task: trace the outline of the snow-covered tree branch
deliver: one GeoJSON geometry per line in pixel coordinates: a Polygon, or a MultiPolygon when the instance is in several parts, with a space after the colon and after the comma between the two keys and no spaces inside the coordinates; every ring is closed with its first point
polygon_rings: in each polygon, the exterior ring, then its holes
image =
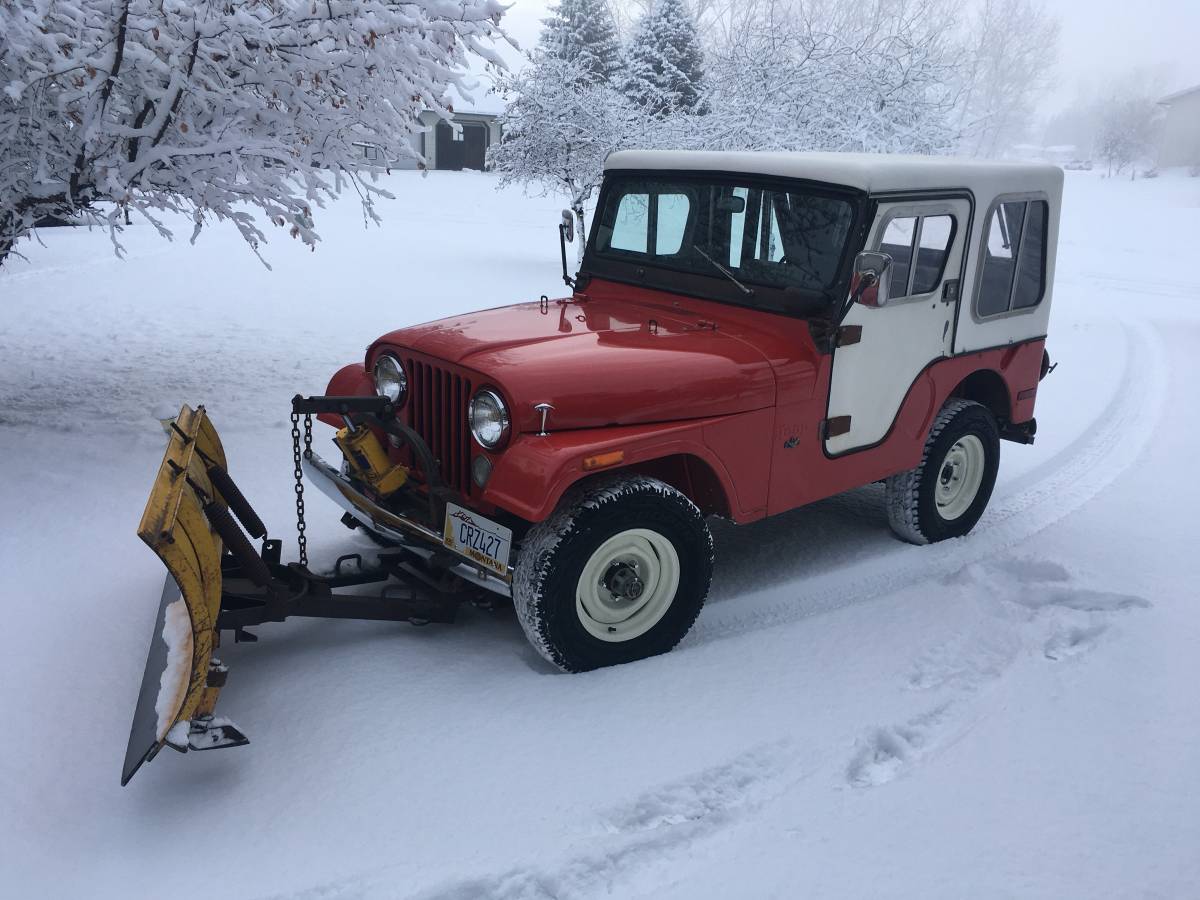
{"type": "Polygon", "coordinates": [[[957,63],[954,44],[943,23],[950,18],[946,0],[877,0],[869,9],[848,0],[833,0],[824,4],[768,3],[747,8],[731,23],[721,50],[710,53],[711,115],[703,119],[704,145],[713,149],[812,150],[933,153],[950,151],[955,135],[949,120],[956,98],[953,86],[957,63]]]}
{"type": "Polygon", "coordinates": [[[253,248],[266,238],[257,213],[314,246],[313,209],[352,183],[362,196],[365,216],[377,218],[372,199],[382,194],[353,144],[367,136],[393,156],[414,155],[407,137],[418,129],[421,109],[448,113],[447,88],[453,84],[469,92],[465,71],[470,54],[502,66],[491,44],[504,36],[498,25],[505,6],[500,0],[298,0],[253,0],[231,4],[212,0],[0,0],[0,263],[41,217],[89,210],[111,229],[115,246],[126,212],[142,213],[166,237],[171,233],[160,211],[188,214],[195,235],[207,221],[229,219],[253,248]]]}
{"type": "Polygon", "coordinates": [[[1036,0],[982,0],[968,25],[964,42],[966,62],[962,71],[962,95],[959,105],[958,127],[962,136],[961,152],[978,156],[997,156],[1012,143],[1025,137],[1031,123],[1036,103],[1050,85],[1057,56],[1059,24],[1036,0]]]}

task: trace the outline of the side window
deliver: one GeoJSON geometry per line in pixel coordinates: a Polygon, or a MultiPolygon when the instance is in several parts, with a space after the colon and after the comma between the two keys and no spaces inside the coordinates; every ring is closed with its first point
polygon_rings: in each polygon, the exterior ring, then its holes
{"type": "Polygon", "coordinates": [[[917,219],[913,217],[897,217],[889,222],[880,243],[879,249],[892,257],[890,288],[890,296],[894,298],[902,297],[908,295],[908,287],[917,219]]]}
{"type": "Polygon", "coordinates": [[[954,218],[948,215],[923,217],[920,225],[917,254],[911,294],[924,294],[935,290],[940,283],[954,235],[954,218]]]}
{"type": "Polygon", "coordinates": [[[955,232],[955,219],[947,214],[919,217],[898,217],[889,221],[878,248],[892,257],[890,284],[890,297],[897,298],[928,293],[935,290],[940,282],[955,232]]]}
{"type": "Polygon", "coordinates": [[[1000,204],[991,212],[987,228],[987,242],[981,263],[982,271],[976,309],[980,317],[999,315],[1014,309],[1031,308],[1039,303],[1044,292],[1045,244],[1047,209],[1045,201],[1008,201],[1000,204]]]}
{"type": "Polygon", "coordinates": [[[1040,302],[1043,292],[1045,276],[1045,237],[1047,204],[1042,201],[1031,202],[1026,213],[1018,262],[1016,281],[1012,306],[1014,310],[1034,307],[1040,302]]]}

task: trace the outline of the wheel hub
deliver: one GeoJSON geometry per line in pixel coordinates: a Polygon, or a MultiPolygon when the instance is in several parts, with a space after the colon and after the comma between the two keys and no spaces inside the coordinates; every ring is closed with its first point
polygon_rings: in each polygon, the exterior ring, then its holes
{"type": "Polygon", "coordinates": [[[636,565],[618,560],[609,568],[602,581],[604,588],[610,592],[617,601],[635,601],[641,597],[645,589],[644,583],[639,576],[636,569],[636,565]]]}
{"type": "Polygon", "coordinates": [[[680,581],[681,568],[678,555],[671,541],[661,534],[649,529],[635,528],[620,532],[599,545],[583,567],[576,587],[576,612],[584,629],[596,639],[612,642],[632,640],[647,632],[661,620],[671,606],[680,581]]]}
{"type": "Polygon", "coordinates": [[[983,444],[976,435],[967,434],[954,443],[947,453],[938,475],[938,482],[934,493],[938,512],[944,520],[950,521],[961,517],[973,503],[981,485],[986,464],[986,457],[983,444]]]}

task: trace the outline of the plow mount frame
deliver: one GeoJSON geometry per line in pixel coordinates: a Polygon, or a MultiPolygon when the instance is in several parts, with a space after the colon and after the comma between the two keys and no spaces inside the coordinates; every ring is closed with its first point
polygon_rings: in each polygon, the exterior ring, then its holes
{"type": "MultiPolygon", "coordinates": [[[[168,446],[138,533],[168,568],[122,770],[121,785],[125,786],[141,766],[166,746],[182,752],[245,745],[249,740],[234,723],[213,714],[218,695],[226,681],[228,668],[214,655],[225,632],[237,643],[259,640],[248,628],[295,617],[404,622],[416,625],[453,622],[461,602],[491,607],[493,591],[458,575],[417,549],[403,544],[373,553],[372,563],[356,552],[338,557],[330,573],[316,573],[300,562],[282,563],[282,540],[267,537],[267,530],[226,470],[223,449],[203,407],[185,408],[168,424],[168,446]],[[162,709],[172,649],[167,633],[170,609],[181,600],[185,604],[190,633],[182,629],[191,664],[175,696],[175,711],[165,723],[162,709]],[[390,582],[375,593],[348,592],[341,589],[390,582]],[[262,538],[261,549],[255,549],[250,539],[262,538]]],[[[329,413],[395,431],[404,428],[388,421],[392,406],[384,397],[295,397],[292,412],[307,415],[329,413]]],[[[434,516],[442,499],[436,463],[422,440],[413,433],[414,452],[429,478],[429,507],[434,516]]],[[[354,528],[353,516],[342,520],[354,528]]]]}

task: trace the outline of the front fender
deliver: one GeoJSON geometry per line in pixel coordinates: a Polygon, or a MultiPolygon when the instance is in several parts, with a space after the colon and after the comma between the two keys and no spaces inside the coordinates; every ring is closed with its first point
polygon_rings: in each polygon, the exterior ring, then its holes
{"type": "MultiPolygon", "coordinates": [[[[331,378],[325,391],[326,396],[342,397],[361,396],[374,396],[376,392],[374,381],[360,362],[341,367],[331,378]]],[[[340,429],[343,423],[339,416],[329,413],[322,413],[317,416],[319,421],[340,429]]]]}
{"type": "Polygon", "coordinates": [[[527,433],[516,435],[508,447],[494,457],[494,469],[481,499],[531,522],[540,522],[550,515],[567,489],[580,479],[604,472],[631,468],[666,457],[681,455],[697,457],[715,474],[735,519],[747,518],[728,465],[705,441],[706,430],[741,419],[740,415],[690,420],[684,422],[563,431],[542,436],[527,433]],[[583,463],[587,457],[621,450],[625,454],[620,463],[601,470],[584,470],[583,463]]]}

